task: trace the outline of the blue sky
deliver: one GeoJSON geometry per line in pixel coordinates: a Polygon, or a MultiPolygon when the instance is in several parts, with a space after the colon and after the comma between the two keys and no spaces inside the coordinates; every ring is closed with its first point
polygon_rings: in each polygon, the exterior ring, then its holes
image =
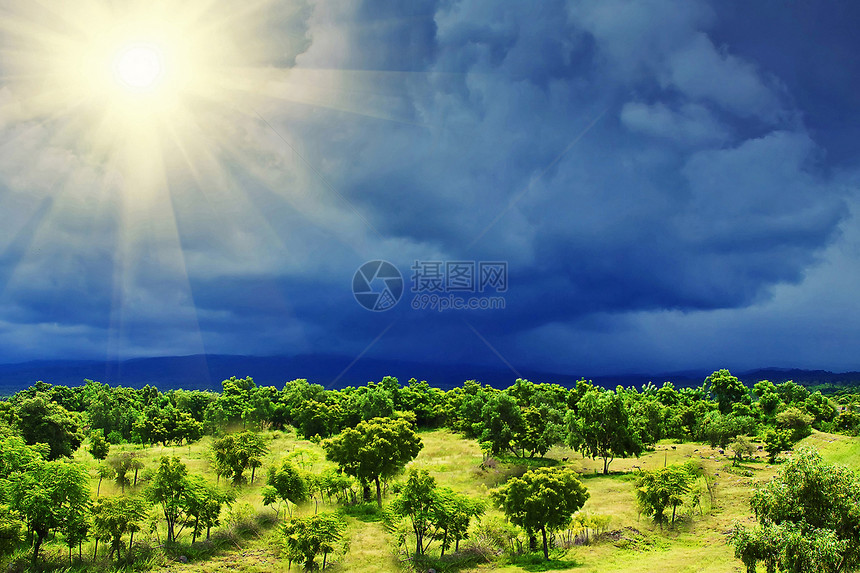
{"type": "MultiPolygon", "coordinates": [[[[36,45],[21,35],[5,39],[0,90],[0,312],[0,362],[58,358],[120,358],[203,353],[366,356],[437,363],[476,363],[584,374],[779,367],[860,369],[860,309],[855,292],[860,276],[860,233],[858,229],[860,41],[855,33],[860,7],[848,2],[567,1],[517,2],[472,1],[266,3],[255,15],[232,20],[224,41],[253,60],[217,69],[218,85],[230,96],[186,95],[175,121],[146,129],[160,145],[133,150],[136,171],[126,172],[116,157],[133,144],[83,144],[131,137],[94,119],[93,102],[27,111],[47,84],[21,82],[15,57],[36,45]],[[505,261],[509,274],[503,309],[437,311],[412,308],[411,267],[415,261],[505,261]],[[373,313],[358,305],[351,289],[356,268],[376,258],[392,262],[405,275],[405,295],[392,309],[373,313]],[[142,165],[156,167],[160,177],[146,178],[147,197],[136,196],[142,165]]],[[[3,2],[0,18],[11,21],[35,17],[16,2],[3,2]]],[[[40,77],[39,58],[30,59],[26,75],[40,77]]],[[[213,2],[206,9],[229,14],[228,3],[213,2]]]]}

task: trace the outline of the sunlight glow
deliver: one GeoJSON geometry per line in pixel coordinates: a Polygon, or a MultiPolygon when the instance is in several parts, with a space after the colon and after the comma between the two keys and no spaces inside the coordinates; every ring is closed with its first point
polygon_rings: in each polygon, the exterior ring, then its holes
{"type": "Polygon", "coordinates": [[[129,46],[121,51],[117,56],[114,68],[117,79],[128,88],[140,90],[155,88],[162,74],[163,69],[162,56],[158,46],[149,44],[142,44],[129,46]]]}
{"type": "MultiPolygon", "coordinates": [[[[188,268],[195,268],[198,276],[218,270],[227,274],[249,269],[259,272],[271,263],[304,256],[302,249],[294,249],[288,226],[273,217],[261,188],[286,198],[295,212],[320,228],[329,228],[345,245],[367,240],[361,223],[340,195],[332,195],[317,171],[292,148],[299,135],[290,133],[285,117],[299,117],[316,107],[390,120],[391,99],[356,97],[377,85],[375,73],[337,70],[304,70],[297,59],[310,44],[300,25],[294,35],[276,33],[275,27],[309,18],[302,3],[262,0],[237,3],[230,0],[74,0],[10,0],[0,7],[0,130],[4,135],[0,156],[22,170],[12,184],[19,200],[32,202],[34,213],[24,255],[4,288],[31,288],[28,271],[79,233],[93,234],[89,249],[113,263],[110,356],[119,356],[127,347],[127,325],[163,306],[170,319],[189,321],[189,333],[198,327],[188,268]],[[276,244],[281,246],[269,260],[247,255],[276,244]],[[173,298],[147,299],[146,292],[155,283],[173,298]],[[220,262],[211,261],[217,250],[220,262]]],[[[79,268],[61,270],[77,277],[79,268]]]]}

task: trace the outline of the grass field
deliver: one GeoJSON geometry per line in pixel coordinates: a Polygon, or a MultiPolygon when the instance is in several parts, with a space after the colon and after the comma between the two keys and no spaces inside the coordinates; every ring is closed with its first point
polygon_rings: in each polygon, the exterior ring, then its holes
{"type": "MultiPolygon", "coordinates": [[[[607,533],[595,541],[556,552],[551,563],[545,565],[536,559],[524,559],[514,564],[459,562],[456,558],[437,563],[437,570],[514,573],[523,571],[566,570],[585,572],[654,572],[669,573],[700,572],[715,573],[744,571],[725,540],[735,521],[752,523],[748,502],[754,485],[771,479],[780,466],[768,464],[763,454],[735,469],[730,458],[705,445],[693,443],[675,444],[661,441],[652,452],[635,459],[616,459],[610,464],[610,476],[601,475],[602,461],[588,459],[564,447],[553,448],[544,460],[528,461],[528,465],[566,464],[580,472],[590,496],[583,510],[610,517],[607,533]],[[705,487],[701,508],[684,512],[675,528],[662,530],[637,513],[633,484],[635,471],[693,460],[703,468],[713,495],[705,487]]],[[[265,480],[265,471],[260,471],[254,484],[241,487],[235,506],[222,517],[222,525],[213,532],[213,542],[182,547],[169,557],[153,551],[152,564],[161,571],[192,572],[241,571],[246,572],[288,572],[287,562],[279,556],[278,534],[273,509],[262,505],[260,492],[265,480]],[[178,555],[184,554],[190,562],[181,564],[178,555]]],[[[408,467],[427,469],[440,484],[473,496],[485,496],[490,489],[526,469],[521,460],[505,459],[495,467],[482,467],[483,456],[476,443],[445,430],[422,431],[423,450],[408,467]]],[[[377,573],[405,570],[387,533],[372,508],[365,515],[360,512],[344,517],[348,525],[349,551],[326,570],[377,573]]],[[[208,461],[209,437],[189,446],[140,448],[132,445],[114,446],[111,453],[131,449],[139,450],[149,469],[154,468],[162,455],[181,457],[191,472],[215,480],[208,461]]],[[[320,447],[288,432],[271,432],[266,466],[299,449],[305,452],[301,459],[308,470],[319,471],[329,466],[320,447]]],[[[860,458],[860,439],[816,432],[800,444],[816,447],[828,461],[855,466],[860,458]]],[[[67,559],[66,547],[48,544],[45,554],[54,562],[67,559]]],[[[75,456],[95,473],[97,462],[82,448],[75,456]]],[[[118,486],[105,479],[100,486],[100,495],[120,494],[118,486]]],[[[148,542],[154,546],[164,539],[163,527],[159,527],[148,542]]],[[[313,501],[293,510],[301,514],[313,513],[316,505],[313,501]]],[[[92,477],[92,488],[94,496],[99,479],[92,477]]],[[[145,487],[145,469],[137,489],[145,487]]],[[[336,509],[320,502],[318,510],[336,509]]],[[[92,542],[82,550],[92,552],[92,542]]],[[[183,535],[185,542],[190,542],[190,535],[183,535]]],[[[487,517],[500,513],[490,510],[487,517]]],[[[295,563],[291,570],[300,571],[295,563]]]]}

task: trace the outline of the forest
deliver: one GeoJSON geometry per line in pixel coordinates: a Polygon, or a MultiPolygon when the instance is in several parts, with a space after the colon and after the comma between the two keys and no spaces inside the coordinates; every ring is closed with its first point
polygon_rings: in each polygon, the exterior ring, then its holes
{"type": "Polygon", "coordinates": [[[447,392],[413,378],[403,385],[394,377],[333,391],[299,378],[277,387],[256,385],[251,377],[223,380],[221,392],[114,387],[90,380],[75,388],[38,382],[0,402],[0,554],[9,571],[167,570],[172,571],[548,571],[852,571],[860,568],[860,476],[855,469],[860,451],[860,396],[849,388],[810,388],[791,382],[758,381],[750,388],[726,370],[717,370],[696,387],[677,388],[671,383],[606,389],[582,379],[571,388],[520,379],[504,390],[469,380],[447,392]]]}

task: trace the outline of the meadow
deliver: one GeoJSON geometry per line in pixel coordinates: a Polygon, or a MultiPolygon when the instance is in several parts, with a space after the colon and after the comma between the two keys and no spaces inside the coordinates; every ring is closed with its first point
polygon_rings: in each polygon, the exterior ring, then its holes
{"type": "MultiPolygon", "coordinates": [[[[726,540],[735,522],[754,524],[748,502],[754,487],[773,478],[781,464],[770,464],[761,450],[752,459],[735,466],[729,455],[705,444],[663,440],[639,457],[613,460],[609,475],[601,475],[602,464],[566,447],[554,446],[543,459],[502,458],[488,461],[476,442],[445,429],[420,431],[424,446],[417,458],[405,468],[427,469],[440,485],[480,498],[510,477],[538,465],[568,465],[580,473],[590,496],[582,511],[603,516],[609,520],[600,534],[570,548],[556,547],[549,562],[525,557],[512,563],[501,559],[482,562],[466,540],[460,553],[438,559],[439,547],[431,547],[429,562],[437,571],[491,571],[508,572],[558,570],[631,573],[660,571],[666,573],[701,572],[711,573],[744,571],[726,540]],[[692,460],[703,469],[703,500],[698,508],[684,508],[674,527],[659,527],[638,513],[633,483],[637,472],[692,460]]],[[[178,546],[166,554],[155,550],[166,537],[162,524],[138,535],[138,548],[150,548],[150,560],[139,563],[162,571],[191,572],[241,571],[250,572],[302,570],[295,562],[290,569],[281,552],[278,522],[284,520],[286,509],[276,518],[273,506],[263,506],[261,490],[265,483],[265,471],[260,471],[254,483],[238,486],[236,502],[223,512],[221,525],[213,530],[212,539],[190,545],[190,535],[181,535],[178,546]]],[[[329,561],[328,571],[379,573],[406,570],[406,555],[398,551],[373,502],[345,509],[341,515],[347,526],[348,552],[329,561]]],[[[151,471],[162,456],[177,456],[188,466],[189,472],[216,481],[210,462],[211,437],[205,437],[194,444],[169,447],[124,444],[112,446],[111,454],[136,449],[146,464],[137,485],[125,488],[133,492],[144,488],[151,471]]],[[[262,470],[288,456],[305,470],[317,473],[331,466],[319,445],[297,437],[294,430],[264,432],[270,449],[262,470]]],[[[860,454],[860,438],[816,431],[794,447],[813,446],[827,461],[855,466],[860,454]]],[[[93,496],[121,494],[120,488],[110,479],[97,479],[98,462],[82,446],[73,456],[90,470],[93,496]]],[[[298,516],[339,509],[322,498],[305,502],[291,511],[298,516]]],[[[68,563],[67,548],[57,543],[45,545],[45,562],[68,563]]],[[[499,510],[489,509],[483,520],[503,517],[499,510]]],[[[92,555],[93,541],[85,543],[80,551],[92,555]]]]}

